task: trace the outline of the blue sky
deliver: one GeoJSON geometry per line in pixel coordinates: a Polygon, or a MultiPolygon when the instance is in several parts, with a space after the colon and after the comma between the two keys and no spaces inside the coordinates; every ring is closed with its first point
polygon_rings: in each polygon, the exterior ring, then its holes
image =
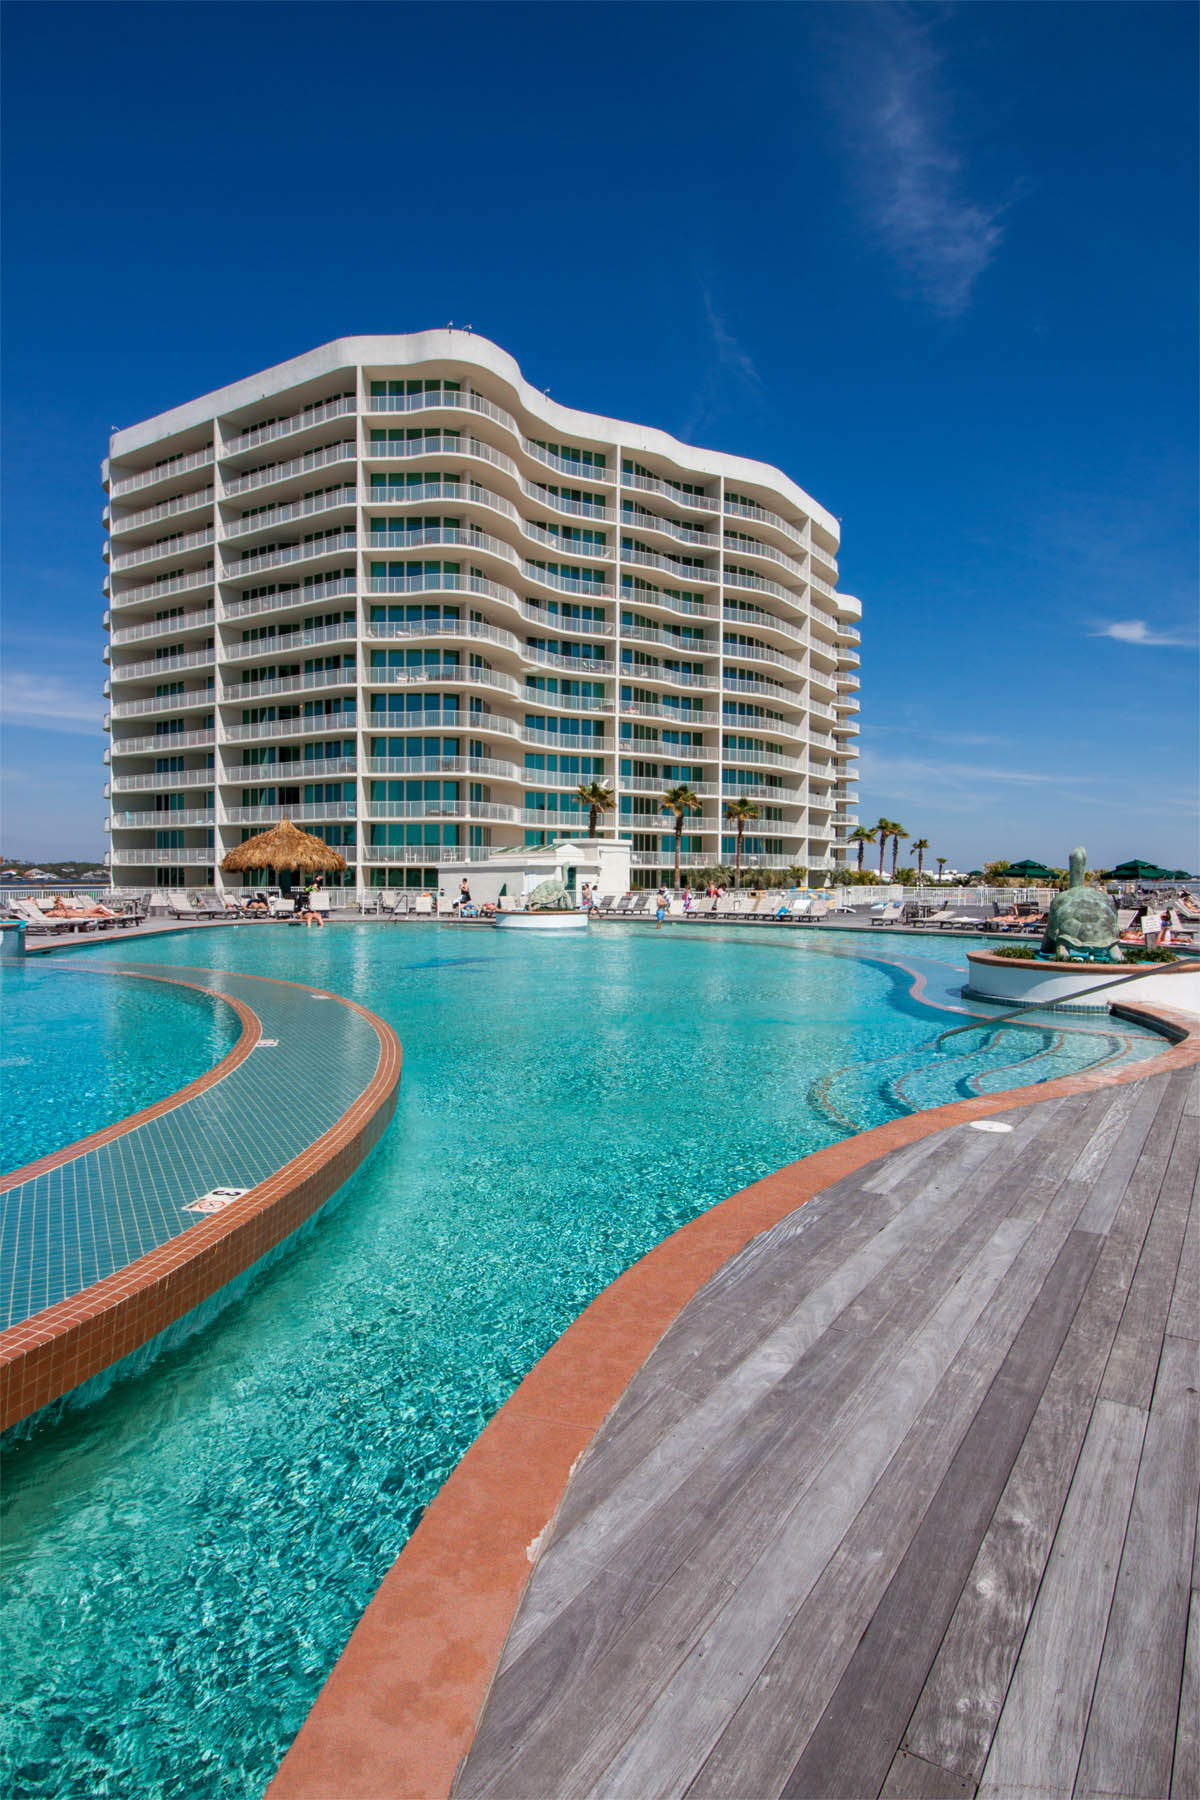
{"type": "Polygon", "coordinates": [[[1196,9],[1176,4],[921,6],[738,4],[27,4],[6,6],[4,856],[90,856],[103,851],[100,464],[110,430],[342,335],[468,323],[515,354],[529,380],[571,405],[658,425],[690,441],[773,461],[843,520],[842,585],[863,599],[862,817],[893,816],[963,869],[996,855],[1063,861],[1081,840],[1097,865],[1136,855],[1197,869],[1196,9]]]}

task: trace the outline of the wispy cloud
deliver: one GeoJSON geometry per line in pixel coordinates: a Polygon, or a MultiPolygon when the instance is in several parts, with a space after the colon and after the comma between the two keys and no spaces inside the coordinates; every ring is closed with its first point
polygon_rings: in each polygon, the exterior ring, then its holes
{"type": "Polygon", "coordinates": [[[761,399],[764,383],[752,358],[728,326],[726,318],[717,306],[710,290],[705,286],[702,295],[709,350],[703,377],[686,418],[680,429],[684,439],[692,438],[700,431],[710,429],[723,414],[731,409],[735,397],[743,405],[747,398],[761,399]]]}
{"type": "Polygon", "coordinates": [[[848,82],[843,111],[864,211],[871,226],[916,292],[936,313],[950,320],[968,308],[976,282],[992,261],[1003,239],[1002,206],[983,204],[969,193],[963,156],[953,142],[943,59],[931,40],[938,15],[891,6],[852,9],[858,26],[850,52],[855,57],[854,82],[848,82]]]}
{"type": "Polygon", "coordinates": [[[1146,647],[1172,647],[1195,648],[1197,644],[1197,634],[1155,629],[1142,620],[1115,621],[1095,628],[1090,635],[1113,640],[1121,643],[1146,647]]]}
{"type": "Polygon", "coordinates": [[[73,686],[57,678],[26,672],[6,671],[0,679],[0,710],[9,726],[21,725],[91,736],[101,736],[104,702],[97,688],[73,686]]]}

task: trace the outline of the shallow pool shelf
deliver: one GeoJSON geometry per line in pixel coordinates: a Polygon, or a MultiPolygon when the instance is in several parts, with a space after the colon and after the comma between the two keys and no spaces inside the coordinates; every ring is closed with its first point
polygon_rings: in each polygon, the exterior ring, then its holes
{"type": "Polygon", "coordinates": [[[401,1062],[400,1044],[388,1025],[355,1003],[296,984],[241,974],[139,965],[113,971],[120,977],[171,983],[217,995],[234,1009],[242,1026],[238,1041],[214,1069],[152,1107],[0,1178],[0,1259],[11,1274],[0,1322],[0,1429],[9,1429],[142,1349],[232,1284],[297,1230],[342,1186],[378,1140],[394,1112],[401,1062]],[[315,1000],[334,1002],[321,1008],[323,1057],[307,1055],[315,1000]]]}

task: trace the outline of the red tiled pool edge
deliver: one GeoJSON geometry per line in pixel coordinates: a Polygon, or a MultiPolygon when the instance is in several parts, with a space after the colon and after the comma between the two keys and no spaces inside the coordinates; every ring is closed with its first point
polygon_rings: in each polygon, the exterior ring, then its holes
{"type": "Polygon", "coordinates": [[[1133,1068],[1074,1077],[959,1102],[891,1122],[804,1158],[735,1194],[672,1235],[603,1291],[546,1353],[477,1439],[435,1498],[365,1612],[268,1790],[267,1800],[445,1800],[469,1746],[541,1538],[552,1521],[577,1460],[670,1324],[710,1277],[751,1239],[842,1177],[901,1147],[956,1124],[1044,1101],[1169,1072],[1200,1062],[1200,1020],[1164,1007],[1128,1003],[1120,1015],[1159,1030],[1173,1047],[1133,1068]]]}
{"type": "MultiPolygon", "coordinates": [[[[379,1039],[380,1057],[370,1083],[338,1121],[305,1150],[218,1215],[206,1219],[90,1287],[0,1333],[0,1430],[7,1429],[140,1348],[260,1259],[299,1226],[344,1184],[381,1136],[394,1111],[403,1055],[398,1038],[387,1024],[358,1003],[330,993],[329,998],[366,1018],[379,1039]]],[[[243,1003],[221,994],[235,1006],[244,1027],[235,1048],[207,1074],[157,1105],[15,1173],[19,1180],[64,1162],[84,1149],[109,1141],[215,1085],[252,1050],[260,1034],[259,1020],[243,1003]]],[[[177,971],[162,970],[153,977],[212,992],[177,971]]]]}

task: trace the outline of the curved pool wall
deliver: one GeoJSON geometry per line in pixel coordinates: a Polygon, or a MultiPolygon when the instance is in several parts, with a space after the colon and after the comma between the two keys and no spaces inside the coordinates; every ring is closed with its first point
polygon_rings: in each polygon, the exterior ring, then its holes
{"type": "Polygon", "coordinates": [[[150,1106],[212,1068],[230,1050],[239,1032],[238,1020],[220,999],[191,989],[117,980],[105,975],[104,960],[62,953],[0,961],[0,1005],[4,1020],[4,1047],[0,1057],[4,1102],[0,1125],[0,1171],[13,1170],[150,1106]]]}
{"type": "MultiPolygon", "coordinates": [[[[28,1796],[131,1791],[143,1796],[261,1794],[373,1592],[455,1464],[522,1378],[594,1297],[645,1252],[728,1194],[856,1130],[909,1111],[893,1080],[937,1062],[936,1037],[961,1019],[962,944],[886,954],[864,933],[862,962],[813,942],[720,931],[684,935],[632,930],[578,942],[371,925],[301,935],[276,927],[216,933],[202,947],[210,964],[302,980],[355,998],[391,1023],[406,1047],[397,1124],[316,1227],[200,1335],[168,1352],[145,1374],[11,1449],[5,1491],[7,1741],[14,1786],[28,1796]],[[806,1098],[832,1072],[843,1072],[833,1100],[849,1128],[806,1098]]],[[[946,1099],[966,1084],[1082,1071],[1130,1050],[1148,1056],[1160,1043],[1122,1025],[1081,1033],[1057,1023],[1001,1034],[982,1024],[975,1065],[945,1064],[946,1099]]],[[[180,949],[168,937],[138,951],[169,964],[180,949]]],[[[94,967],[118,952],[89,950],[94,967]]]]}

